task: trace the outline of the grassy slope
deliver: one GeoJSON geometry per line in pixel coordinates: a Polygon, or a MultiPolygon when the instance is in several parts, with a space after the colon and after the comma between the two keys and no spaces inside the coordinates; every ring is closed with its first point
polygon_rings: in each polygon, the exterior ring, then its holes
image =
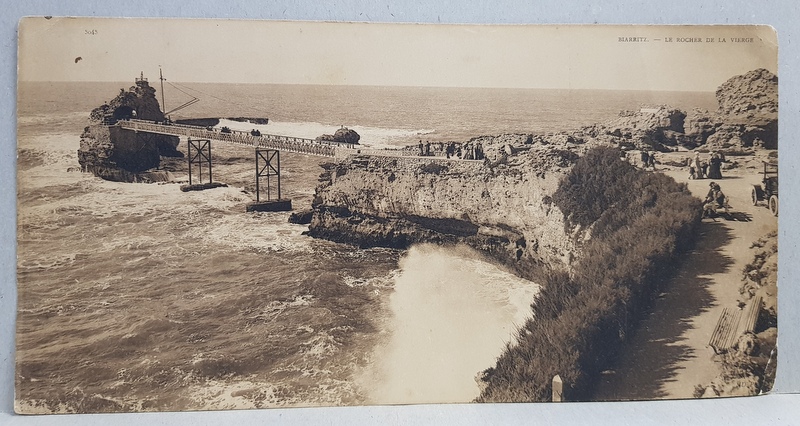
{"type": "Polygon", "coordinates": [[[499,357],[496,366],[485,371],[486,386],[478,401],[546,401],[550,399],[552,377],[558,373],[566,383],[565,395],[572,400],[589,397],[594,377],[612,361],[625,337],[659,289],[661,283],[680,253],[693,245],[692,232],[700,222],[700,204],[683,185],[664,175],[642,171],[619,159],[619,151],[611,148],[594,148],[581,158],[562,182],[553,199],[567,219],[567,226],[589,228],[592,237],[584,243],[571,275],[564,272],[551,272],[533,307],[533,318],[520,329],[517,340],[499,357]]]}

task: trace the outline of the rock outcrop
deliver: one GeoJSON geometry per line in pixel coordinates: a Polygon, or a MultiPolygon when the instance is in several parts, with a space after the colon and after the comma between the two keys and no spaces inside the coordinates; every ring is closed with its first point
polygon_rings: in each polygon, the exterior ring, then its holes
{"type": "Polygon", "coordinates": [[[381,246],[404,248],[416,242],[466,243],[493,257],[529,278],[537,276],[543,265],[567,265],[572,251],[572,237],[565,234],[563,213],[552,204],[551,198],[561,178],[572,165],[582,148],[578,145],[560,146],[553,144],[525,144],[528,135],[504,135],[493,138],[481,138],[488,153],[495,153],[494,161],[467,161],[394,157],[359,156],[326,165],[313,204],[313,213],[308,233],[313,236],[363,246],[381,246]],[[496,147],[512,143],[517,147],[511,156],[496,147]]]}
{"type": "Polygon", "coordinates": [[[728,116],[747,116],[752,117],[777,116],[778,110],[778,78],[768,70],[761,68],[731,78],[717,88],[716,95],[720,114],[728,116]]]}
{"type": "Polygon", "coordinates": [[[741,152],[757,148],[778,149],[778,77],[765,69],[757,69],[742,75],[733,77],[721,85],[716,92],[718,110],[716,116],[712,115],[709,121],[714,121],[714,131],[705,138],[704,145],[708,150],[735,151],[741,152]]]}
{"type": "Polygon", "coordinates": [[[590,139],[608,144],[618,145],[628,149],[671,151],[671,147],[681,143],[680,135],[684,132],[685,112],[665,106],[650,108],[643,108],[637,111],[622,111],[617,118],[608,122],[587,127],[578,132],[574,132],[573,137],[581,139],[592,138],[590,139]]]}
{"type": "Polygon", "coordinates": [[[85,128],[81,136],[80,147],[78,151],[78,159],[83,171],[91,172],[102,178],[117,181],[141,181],[139,174],[147,170],[157,168],[160,164],[160,156],[180,157],[184,155],[177,149],[179,137],[127,131],[113,125],[120,120],[125,120],[134,118],[159,122],[165,120],[155,95],[155,91],[144,78],[136,80],[136,84],[128,90],[121,89],[119,94],[113,99],[90,112],[90,125],[85,128]]]}
{"type": "Polygon", "coordinates": [[[336,131],[333,135],[328,134],[324,134],[316,138],[316,141],[321,142],[319,141],[334,142],[352,144],[358,144],[360,139],[360,135],[355,131],[346,127],[342,127],[336,131]]]}
{"type": "Polygon", "coordinates": [[[245,122],[260,125],[266,125],[269,123],[269,119],[264,117],[229,117],[226,119],[241,122],[245,122]]]}
{"type": "Polygon", "coordinates": [[[156,143],[152,142],[150,134],[140,134],[123,130],[115,126],[93,125],[85,128],[81,136],[80,147],[78,153],[79,162],[83,171],[90,172],[104,179],[115,181],[131,181],[136,179],[131,176],[136,174],[160,166],[160,152],[156,143]]]}
{"type": "Polygon", "coordinates": [[[637,111],[624,111],[616,118],[607,122],[590,126],[570,134],[573,138],[594,140],[605,143],[618,145],[627,149],[636,149],[668,151],[679,145],[689,149],[701,147],[707,150],[734,153],[749,152],[756,148],[777,149],[778,100],[777,89],[777,76],[764,69],[759,69],[733,77],[717,88],[718,111],[712,112],[697,109],[686,112],[666,106],[643,108],[637,111]]]}

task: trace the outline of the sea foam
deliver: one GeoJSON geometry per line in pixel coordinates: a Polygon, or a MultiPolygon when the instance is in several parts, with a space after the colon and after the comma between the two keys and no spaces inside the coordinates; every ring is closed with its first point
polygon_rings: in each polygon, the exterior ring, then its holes
{"type": "Polygon", "coordinates": [[[479,389],[474,377],[480,371],[491,366],[513,334],[530,314],[529,306],[538,291],[538,285],[515,276],[481,259],[475,251],[466,247],[446,248],[425,244],[412,247],[400,262],[400,270],[395,279],[394,293],[390,295],[389,305],[392,315],[386,326],[388,341],[374,352],[374,366],[359,379],[365,388],[369,402],[381,404],[469,402],[479,395],[479,389]]]}

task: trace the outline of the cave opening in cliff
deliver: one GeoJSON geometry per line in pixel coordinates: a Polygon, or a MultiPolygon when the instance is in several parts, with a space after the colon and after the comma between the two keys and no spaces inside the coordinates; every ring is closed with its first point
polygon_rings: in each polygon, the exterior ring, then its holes
{"type": "Polygon", "coordinates": [[[128,120],[134,117],[134,109],[129,106],[120,106],[114,110],[113,115],[115,120],[128,120]]]}

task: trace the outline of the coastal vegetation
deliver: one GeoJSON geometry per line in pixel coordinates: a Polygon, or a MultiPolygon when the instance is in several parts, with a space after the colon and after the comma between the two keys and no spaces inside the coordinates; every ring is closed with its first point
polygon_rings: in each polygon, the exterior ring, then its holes
{"type": "Polygon", "coordinates": [[[551,396],[551,380],[558,374],[565,383],[564,395],[571,400],[589,398],[594,379],[613,361],[624,341],[655,296],[681,253],[692,247],[696,228],[700,221],[700,202],[690,194],[687,188],[666,175],[645,172],[621,160],[618,148],[596,147],[589,150],[563,179],[552,198],[553,202],[563,213],[567,230],[584,230],[577,233],[578,256],[569,273],[555,269],[546,277],[542,290],[532,305],[533,315],[518,331],[516,341],[509,344],[494,366],[484,371],[481,378],[485,385],[478,402],[547,401],[551,396]]]}

